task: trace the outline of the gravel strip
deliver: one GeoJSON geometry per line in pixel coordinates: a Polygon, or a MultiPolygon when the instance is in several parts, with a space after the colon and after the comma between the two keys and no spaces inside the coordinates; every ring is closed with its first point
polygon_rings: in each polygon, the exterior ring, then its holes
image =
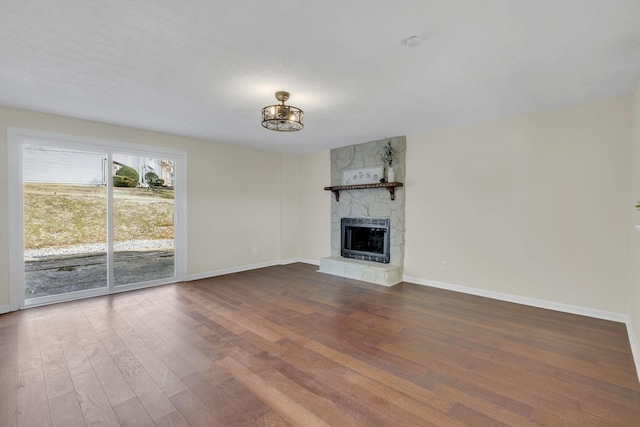
{"type": "MultiPolygon", "coordinates": [[[[107,247],[106,243],[98,243],[94,244],[86,244],[67,246],[51,247],[47,247],[39,249],[24,250],[24,256],[27,258],[37,258],[58,255],[66,255],[81,254],[107,251],[107,247]]],[[[118,251],[121,250],[127,251],[132,250],[147,250],[170,249],[174,248],[174,239],[162,239],[160,240],[134,240],[114,243],[114,250],[118,251]]]]}

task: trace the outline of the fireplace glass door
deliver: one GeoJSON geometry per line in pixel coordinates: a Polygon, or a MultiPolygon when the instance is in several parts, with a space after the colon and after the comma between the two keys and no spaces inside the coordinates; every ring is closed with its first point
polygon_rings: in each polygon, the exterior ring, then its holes
{"type": "Polygon", "coordinates": [[[365,218],[343,218],[341,222],[342,239],[341,255],[344,257],[384,263],[390,263],[390,240],[389,236],[390,228],[389,219],[365,218]]]}

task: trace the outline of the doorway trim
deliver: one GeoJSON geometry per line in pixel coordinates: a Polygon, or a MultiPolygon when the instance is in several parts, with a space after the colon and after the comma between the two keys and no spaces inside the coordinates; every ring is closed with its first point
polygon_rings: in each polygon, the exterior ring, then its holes
{"type": "MultiPolygon", "coordinates": [[[[85,148],[90,151],[102,150],[110,156],[114,152],[136,155],[147,155],[151,153],[170,157],[176,161],[175,171],[174,228],[175,277],[170,283],[186,280],[187,268],[187,154],[185,150],[123,142],[76,135],[72,135],[12,127],[7,128],[8,183],[9,255],[9,310],[13,311],[25,308],[24,288],[25,284],[24,263],[23,173],[23,145],[26,140],[40,140],[44,143],[53,143],[57,146],[71,145],[75,148],[85,148]]],[[[43,304],[47,304],[100,295],[104,295],[168,283],[165,281],[159,280],[129,285],[63,294],[59,300],[56,298],[43,304]]],[[[36,306],[42,304],[35,303],[27,306],[36,306]]]]}

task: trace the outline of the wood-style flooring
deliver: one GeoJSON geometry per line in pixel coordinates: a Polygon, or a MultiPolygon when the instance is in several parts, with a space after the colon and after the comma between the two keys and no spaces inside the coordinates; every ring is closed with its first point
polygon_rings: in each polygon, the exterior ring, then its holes
{"type": "Polygon", "coordinates": [[[32,309],[0,316],[0,426],[304,426],[518,426],[640,426],[640,390],[624,325],[404,283],[391,289],[317,273],[314,265],[292,264],[32,309]]]}

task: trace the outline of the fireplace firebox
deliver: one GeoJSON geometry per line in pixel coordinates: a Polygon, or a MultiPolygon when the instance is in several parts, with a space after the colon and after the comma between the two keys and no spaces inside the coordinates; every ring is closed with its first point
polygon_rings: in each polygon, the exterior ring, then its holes
{"type": "Polygon", "coordinates": [[[390,219],[386,218],[341,218],[341,256],[344,257],[384,263],[390,263],[390,219]]]}

